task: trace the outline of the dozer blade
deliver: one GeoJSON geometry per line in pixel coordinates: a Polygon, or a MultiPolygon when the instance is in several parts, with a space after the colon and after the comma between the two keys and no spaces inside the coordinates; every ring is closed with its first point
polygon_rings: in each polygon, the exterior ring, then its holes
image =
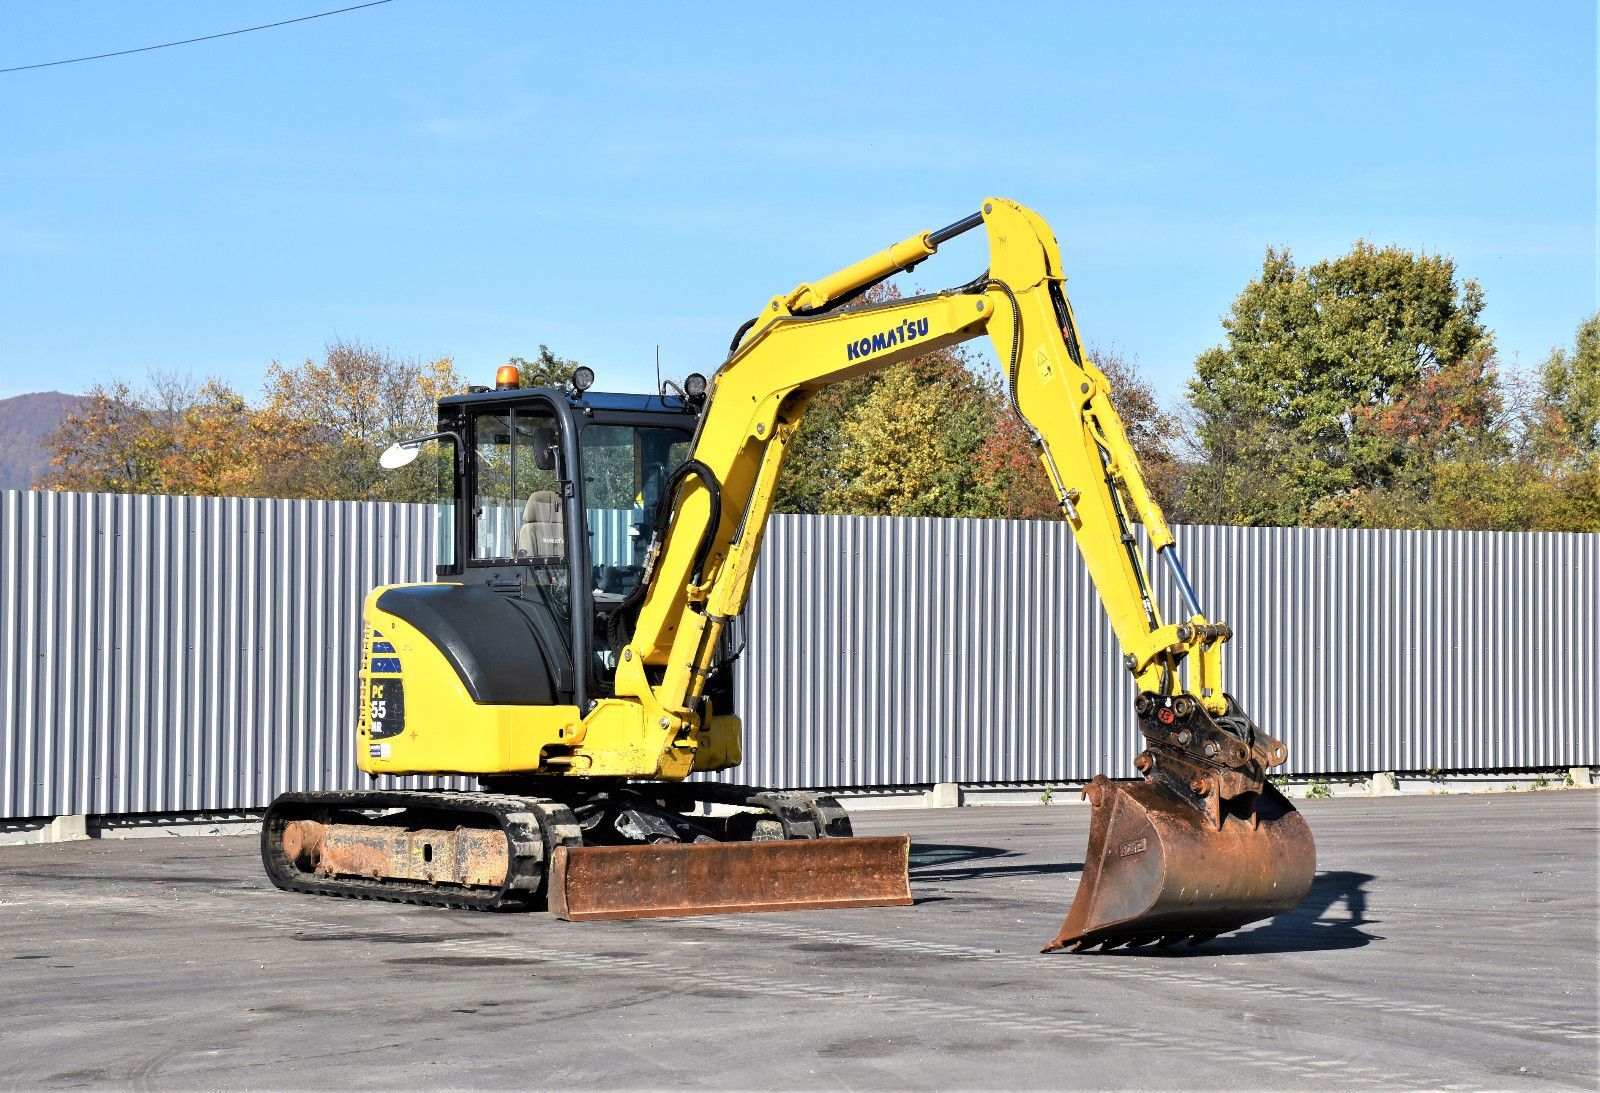
{"type": "Polygon", "coordinates": [[[1071,945],[1073,951],[1160,940],[1165,945],[1187,937],[1197,942],[1294,908],[1308,892],[1315,872],[1315,848],[1306,821],[1270,782],[1264,785],[1248,814],[1204,812],[1157,782],[1116,783],[1100,775],[1085,789],[1092,805],[1090,838],[1079,889],[1058,937],[1042,951],[1051,952],[1071,945]]]}
{"type": "Polygon", "coordinates": [[[548,894],[550,912],[565,920],[622,919],[772,911],[911,905],[908,872],[909,835],[881,837],[803,839],[774,841],[557,848],[553,857],[548,894]]]}

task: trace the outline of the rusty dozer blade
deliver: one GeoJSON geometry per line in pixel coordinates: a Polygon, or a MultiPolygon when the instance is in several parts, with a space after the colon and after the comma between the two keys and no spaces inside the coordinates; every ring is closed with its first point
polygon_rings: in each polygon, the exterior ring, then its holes
{"type": "Polygon", "coordinates": [[[625,919],[771,911],[911,905],[908,869],[909,835],[807,839],[772,841],[557,848],[553,858],[548,892],[550,912],[565,920],[625,919]]]}
{"type": "Polygon", "coordinates": [[[1285,761],[1287,749],[1255,727],[1231,699],[1229,713],[1212,718],[1192,699],[1162,706],[1140,697],[1141,730],[1151,745],[1135,762],[1145,781],[1119,783],[1099,775],[1084,789],[1092,807],[1090,838],[1078,891],[1059,934],[1043,951],[1175,942],[1186,938],[1196,943],[1294,908],[1308,893],[1315,874],[1315,847],[1308,824],[1283,795],[1265,779],[1265,769],[1285,761]]]}

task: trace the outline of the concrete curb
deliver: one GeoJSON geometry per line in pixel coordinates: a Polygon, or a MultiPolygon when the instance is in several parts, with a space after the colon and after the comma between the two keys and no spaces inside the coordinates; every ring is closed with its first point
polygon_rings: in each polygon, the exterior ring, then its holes
{"type": "MultiPolygon", "coordinates": [[[[1275,784],[1291,799],[1427,796],[1595,788],[1594,770],[1587,766],[1548,771],[1510,772],[1395,773],[1385,772],[1289,778],[1275,784]]],[[[198,835],[245,835],[259,832],[262,809],[218,813],[152,814],[109,816],[64,816],[0,820],[0,848],[99,839],[128,839],[198,835]]],[[[1082,806],[1082,783],[980,784],[939,783],[929,786],[831,790],[850,813],[900,809],[1051,805],[1082,806]]]]}

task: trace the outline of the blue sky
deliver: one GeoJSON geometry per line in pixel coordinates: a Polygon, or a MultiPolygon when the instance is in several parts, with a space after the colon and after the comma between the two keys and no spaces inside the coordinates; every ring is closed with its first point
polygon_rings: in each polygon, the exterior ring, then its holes
{"type": "MultiPolygon", "coordinates": [[[[1270,245],[1289,245],[1303,262],[1345,251],[1357,237],[1449,254],[1483,286],[1504,361],[1531,367],[1596,307],[1596,28],[1593,2],[1293,5],[1000,4],[624,5],[397,0],[376,8],[194,46],[0,76],[0,396],[143,376],[148,366],[222,377],[253,393],[271,360],[300,361],[337,335],[420,356],[453,355],[476,382],[541,342],[597,368],[602,389],[649,389],[657,343],[667,375],[715,368],[734,328],[768,297],[912,233],[957,219],[992,192],[1032,205],[1056,227],[1085,338],[1132,355],[1173,403],[1197,353],[1221,340],[1220,318],[1270,245]]],[[[339,0],[125,3],[10,0],[0,7],[0,67],[138,46],[325,11],[339,0]]],[[[922,288],[960,283],[982,267],[979,237],[969,235],[915,273],[922,288]]]]}

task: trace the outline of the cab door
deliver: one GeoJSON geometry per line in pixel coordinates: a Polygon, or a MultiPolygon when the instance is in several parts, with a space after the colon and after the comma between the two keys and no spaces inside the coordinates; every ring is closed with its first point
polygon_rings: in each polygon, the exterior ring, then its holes
{"type": "Polygon", "coordinates": [[[556,667],[556,690],[564,703],[578,704],[574,617],[586,605],[574,603],[574,591],[586,602],[585,587],[573,583],[574,557],[582,527],[574,525],[566,410],[544,396],[524,396],[512,401],[491,403],[468,413],[467,438],[472,455],[466,475],[468,533],[463,571],[464,583],[480,585],[505,596],[527,621],[547,661],[556,667]]]}

